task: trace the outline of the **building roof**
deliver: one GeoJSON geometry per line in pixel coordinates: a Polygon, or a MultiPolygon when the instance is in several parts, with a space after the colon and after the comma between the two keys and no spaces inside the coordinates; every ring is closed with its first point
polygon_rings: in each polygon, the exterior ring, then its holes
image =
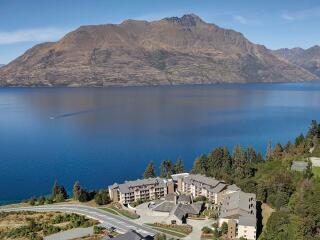
{"type": "Polygon", "coordinates": [[[227,185],[223,183],[219,183],[218,185],[211,189],[209,189],[209,192],[218,193],[222,191],[224,189],[226,189],[224,188],[228,186],[227,185]]]}
{"type": "Polygon", "coordinates": [[[186,194],[182,194],[177,196],[178,198],[178,204],[180,202],[184,202],[191,203],[191,196],[186,194]]]}
{"type": "Polygon", "coordinates": [[[306,169],[308,165],[308,163],[307,162],[299,161],[293,161],[291,166],[291,170],[298,171],[302,171],[306,170],[306,169]]]}
{"type": "Polygon", "coordinates": [[[229,191],[240,191],[241,189],[239,187],[234,184],[230,185],[228,185],[227,188],[229,191]]]}
{"type": "Polygon", "coordinates": [[[142,235],[137,232],[133,230],[131,230],[129,231],[124,234],[119,235],[111,239],[116,240],[141,240],[145,239],[142,235]]]}
{"type": "Polygon", "coordinates": [[[176,206],[174,202],[164,201],[162,201],[162,202],[152,207],[151,206],[152,210],[162,212],[171,212],[174,207],[176,206]]]}
{"type": "Polygon", "coordinates": [[[198,203],[188,204],[183,204],[179,203],[173,210],[173,214],[178,218],[182,220],[185,217],[189,214],[196,215],[200,214],[201,210],[202,210],[203,204],[202,202],[196,202],[198,203]]]}
{"type": "Polygon", "coordinates": [[[151,178],[147,179],[140,179],[132,181],[126,181],[125,183],[121,184],[114,184],[108,187],[112,189],[117,188],[119,188],[119,191],[122,193],[126,193],[133,192],[133,189],[137,187],[139,187],[143,189],[149,189],[150,187],[151,186],[156,185],[160,187],[164,187],[166,186],[166,182],[163,179],[159,178],[151,178]]]}
{"type": "Polygon", "coordinates": [[[251,215],[248,215],[244,216],[240,216],[239,219],[239,225],[246,226],[251,226],[255,227],[256,225],[256,216],[251,215]]]}
{"type": "Polygon", "coordinates": [[[237,191],[239,192],[234,192],[226,195],[222,203],[222,205],[220,209],[220,217],[225,218],[239,218],[239,216],[244,216],[251,215],[256,216],[256,198],[255,194],[251,193],[245,193],[241,191],[237,191]]]}
{"type": "Polygon", "coordinates": [[[172,174],[171,177],[173,181],[178,181],[178,178],[183,178],[189,176],[189,173],[180,173],[178,174],[172,174]]]}

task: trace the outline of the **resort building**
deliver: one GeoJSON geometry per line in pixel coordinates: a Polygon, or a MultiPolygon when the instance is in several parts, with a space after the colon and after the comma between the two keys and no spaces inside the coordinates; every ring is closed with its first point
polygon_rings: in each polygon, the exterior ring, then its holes
{"type": "Polygon", "coordinates": [[[219,226],[221,226],[225,221],[228,225],[228,238],[233,239],[238,239],[242,237],[249,240],[256,240],[256,198],[255,194],[249,193],[245,193],[241,191],[238,191],[225,195],[224,199],[220,208],[219,217],[219,226]]]}
{"type": "Polygon", "coordinates": [[[191,199],[190,195],[181,194],[181,195],[174,193],[168,193],[166,197],[161,200],[157,200],[150,203],[148,207],[150,211],[149,215],[156,216],[167,217],[165,222],[168,224],[183,224],[187,223],[187,217],[198,217],[204,208],[204,203],[200,202],[192,203],[192,199],[191,199]]]}
{"type": "Polygon", "coordinates": [[[113,202],[118,202],[122,204],[127,204],[135,202],[139,200],[145,201],[159,199],[165,196],[170,192],[174,192],[174,188],[172,180],[167,180],[159,178],[151,178],[145,179],[140,180],[140,179],[133,181],[128,181],[122,184],[118,184],[116,183],[108,187],[110,197],[113,202]]]}
{"type": "Polygon", "coordinates": [[[188,174],[190,175],[184,175],[181,177],[177,179],[177,187],[178,191],[184,193],[192,195],[194,199],[195,198],[201,196],[203,196],[213,203],[217,204],[221,203],[222,200],[226,190],[227,190],[228,185],[221,181],[212,178],[197,174],[198,175],[192,174],[188,174]]]}

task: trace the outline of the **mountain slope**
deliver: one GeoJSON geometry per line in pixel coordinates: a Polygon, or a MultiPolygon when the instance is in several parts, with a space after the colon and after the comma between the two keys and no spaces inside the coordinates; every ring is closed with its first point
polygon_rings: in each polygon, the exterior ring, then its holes
{"type": "Polygon", "coordinates": [[[277,50],[275,52],[276,55],[287,60],[292,63],[297,65],[303,68],[320,77],[320,46],[315,46],[308,49],[296,48],[290,49],[286,48],[277,50]]]}
{"type": "Polygon", "coordinates": [[[254,44],[247,40],[241,33],[221,28],[213,24],[206,23],[197,16],[190,14],[180,18],[174,17],[151,22],[128,20],[118,25],[112,24],[89,26],[81,27],[63,37],[60,41],[53,43],[44,43],[31,48],[24,54],[9,64],[0,69],[0,86],[51,86],[55,85],[76,86],[102,86],[119,85],[124,86],[182,84],[195,84],[225,82],[273,82],[303,80],[312,80],[316,78],[313,74],[285,60],[279,58],[263,46],[254,44]]]}

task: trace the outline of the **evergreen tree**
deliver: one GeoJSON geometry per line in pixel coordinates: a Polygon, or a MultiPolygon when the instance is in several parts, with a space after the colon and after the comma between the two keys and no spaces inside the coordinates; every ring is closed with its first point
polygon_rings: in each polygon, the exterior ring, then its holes
{"type": "Polygon", "coordinates": [[[65,188],[63,187],[65,186],[61,186],[60,188],[60,192],[58,193],[61,193],[64,199],[68,199],[68,197],[69,197],[67,192],[65,188]]]}
{"type": "Polygon", "coordinates": [[[283,153],[283,148],[281,144],[280,143],[276,144],[276,145],[273,152],[273,158],[274,158],[278,159],[282,157],[283,153]]]}
{"type": "Polygon", "coordinates": [[[234,173],[237,178],[242,178],[244,177],[244,173],[245,169],[244,168],[246,163],[245,160],[245,156],[242,149],[240,145],[237,145],[234,150],[233,155],[233,163],[234,173]]]}
{"type": "Polygon", "coordinates": [[[58,193],[59,195],[60,192],[60,187],[57,182],[58,181],[55,181],[52,189],[52,198],[55,199],[58,193]]]}
{"type": "Polygon", "coordinates": [[[184,165],[182,159],[178,158],[174,166],[174,173],[183,173],[185,170],[184,165]]]}
{"type": "Polygon", "coordinates": [[[207,165],[208,159],[206,155],[201,155],[201,156],[197,158],[194,162],[193,169],[192,168],[192,173],[197,174],[204,174],[205,176],[207,169],[207,165]]]}
{"type": "Polygon", "coordinates": [[[313,177],[312,167],[312,163],[309,159],[308,161],[308,164],[306,170],[304,172],[304,178],[307,179],[311,179],[312,175],[313,177]]]}
{"type": "Polygon", "coordinates": [[[79,197],[81,193],[81,187],[79,181],[76,181],[73,187],[73,197],[75,200],[79,200],[79,197]]]}
{"type": "Polygon", "coordinates": [[[154,163],[152,161],[148,164],[147,168],[146,168],[143,176],[147,179],[148,178],[154,178],[156,176],[155,171],[154,163]]]}
{"type": "Polygon", "coordinates": [[[267,145],[266,157],[266,161],[271,161],[273,160],[273,156],[272,143],[270,140],[267,145]]]}
{"type": "Polygon", "coordinates": [[[164,160],[161,162],[160,169],[160,177],[165,178],[170,178],[173,173],[173,165],[171,161],[172,160],[164,160]]]}
{"type": "Polygon", "coordinates": [[[225,222],[224,221],[221,227],[221,233],[223,234],[227,234],[228,230],[228,224],[225,222]]]}

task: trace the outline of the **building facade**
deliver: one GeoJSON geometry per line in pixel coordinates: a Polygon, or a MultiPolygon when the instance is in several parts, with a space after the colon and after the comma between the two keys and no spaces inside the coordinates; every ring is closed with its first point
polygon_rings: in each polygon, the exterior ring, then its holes
{"type": "Polygon", "coordinates": [[[110,197],[113,202],[118,202],[122,204],[127,204],[135,202],[139,200],[146,201],[157,199],[166,196],[170,192],[174,191],[173,183],[172,181],[159,178],[151,178],[145,179],[140,180],[140,179],[133,181],[128,181],[122,184],[118,184],[116,183],[108,187],[110,197]]]}
{"type": "Polygon", "coordinates": [[[218,204],[222,201],[224,193],[224,192],[227,188],[229,186],[222,181],[220,181],[213,178],[212,178],[197,174],[189,174],[189,175],[178,178],[177,181],[178,191],[188,194],[192,195],[194,199],[195,198],[201,196],[203,196],[213,203],[218,204]]]}

